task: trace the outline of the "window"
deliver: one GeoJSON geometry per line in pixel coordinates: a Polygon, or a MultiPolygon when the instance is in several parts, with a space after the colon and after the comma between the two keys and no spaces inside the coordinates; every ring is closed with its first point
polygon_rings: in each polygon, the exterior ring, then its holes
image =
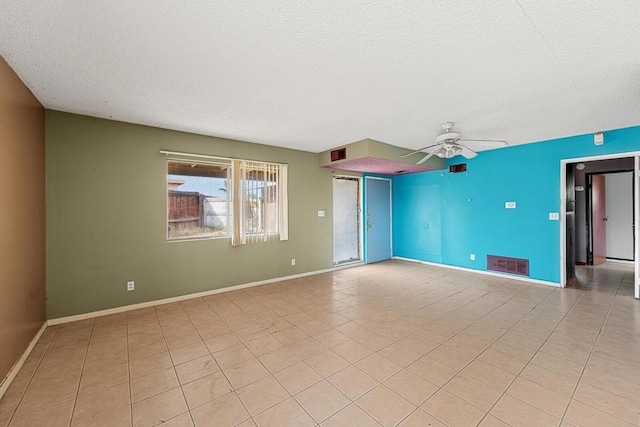
{"type": "MultiPolygon", "coordinates": [[[[193,161],[184,154],[179,158],[170,157],[168,161],[167,184],[167,240],[175,240],[201,238],[230,238],[234,246],[251,243],[288,239],[287,165],[241,160],[233,160],[204,156],[194,156],[193,161]]],[[[172,152],[162,152],[168,155],[172,152]]]]}
{"type": "Polygon", "coordinates": [[[232,219],[230,180],[230,164],[207,164],[203,163],[174,161],[169,160],[167,170],[167,236],[168,240],[199,238],[231,237],[232,219]]]}
{"type": "Polygon", "coordinates": [[[244,244],[280,240],[288,240],[288,210],[287,179],[288,169],[287,165],[262,162],[239,160],[232,160],[231,172],[233,193],[231,205],[233,218],[232,233],[232,245],[236,246],[244,244]]]}

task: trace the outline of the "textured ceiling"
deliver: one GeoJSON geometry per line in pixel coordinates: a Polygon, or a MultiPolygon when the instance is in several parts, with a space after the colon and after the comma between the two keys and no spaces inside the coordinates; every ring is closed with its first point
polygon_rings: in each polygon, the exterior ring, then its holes
{"type": "Polygon", "coordinates": [[[125,121],[317,152],[367,138],[413,149],[430,144],[442,121],[455,121],[464,138],[501,138],[516,144],[640,124],[640,3],[636,0],[517,0],[478,1],[466,0],[364,0],[345,2],[280,0],[276,1],[146,0],[1,0],[0,5],[0,53],[47,108],[125,121]]]}

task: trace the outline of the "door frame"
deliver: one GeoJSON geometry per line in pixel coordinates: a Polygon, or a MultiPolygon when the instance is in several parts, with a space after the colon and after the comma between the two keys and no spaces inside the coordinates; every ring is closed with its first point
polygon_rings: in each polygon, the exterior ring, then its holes
{"type": "MultiPolygon", "coordinates": [[[[587,230],[586,243],[587,243],[586,264],[587,266],[591,266],[595,265],[595,259],[593,254],[594,250],[593,227],[593,176],[601,176],[602,174],[595,172],[585,173],[585,182],[587,189],[585,193],[586,210],[585,208],[587,230]]],[[[602,177],[603,184],[606,189],[606,177],[602,177]]],[[[604,262],[606,262],[606,246],[605,246],[604,253],[604,262]]],[[[605,232],[605,245],[606,245],[606,231],[605,232]]],[[[604,229],[606,230],[606,224],[604,229]]]]}
{"type": "Polygon", "coordinates": [[[636,155],[635,160],[635,166],[633,182],[634,182],[634,237],[635,249],[634,270],[634,295],[636,299],[640,299],[640,226],[639,222],[640,216],[640,199],[639,195],[640,185],[635,185],[637,180],[640,178],[640,155],[636,155]]]}
{"type": "MultiPolygon", "coordinates": [[[[563,159],[560,162],[560,261],[560,272],[559,283],[560,287],[566,287],[567,282],[566,273],[566,211],[566,201],[567,197],[566,184],[566,170],[568,164],[601,160],[628,158],[634,158],[635,165],[634,176],[634,185],[640,176],[640,151],[625,152],[603,155],[588,156],[584,157],[563,159]]],[[[638,286],[640,267],[640,244],[636,244],[634,249],[635,253],[635,267],[634,278],[635,298],[640,298],[640,286],[638,286]]],[[[635,211],[634,224],[638,224],[637,218],[640,211],[640,198],[638,194],[634,194],[634,207],[635,211]]],[[[640,242],[640,226],[636,226],[634,232],[634,240],[636,243],[640,242]]],[[[634,186],[635,192],[638,193],[639,186],[634,186]]]]}
{"type": "MultiPolygon", "coordinates": [[[[389,226],[390,232],[390,259],[394,258],[393,257],[393,200],[392,179],[388,178],[372,176],[365,176],[365,187],[367,179],[389,181],[389,197],[390,195],[389,202],[390,222],[389,226]]],[[[365,199],[363,200],[364,204],[364,209],[362,209],[363,221],[363,230],[368,221],[366,217],[367,213],[367,200],[368,196],[366,190],[364,194],[365,199]]],[[[364,262],[367,263],[368,254],[366,250],[367,240],[366,233],[364,233],[364,238],[363,242],[364,248],[364,262]]]]}
{"type": "MultiPolygon", "coordinates": [[[[593,265],[593,255],[592,257],[593,241],[592,229],[593,225],[592,204],[592,176],[597,175],[604,175],[620,173],[634,173],[633,169],[616,170],[600,172],[590,172],[585,174],[585,178],[588,189],[585,193],[585,197],[586,207],[585,212],[587,216],[586,221],[587,228],[586,232],[587,252],[586,257],[587,261],[587,265],[593,265]]],[[[632,175],[632,192],[631,196],[634,201],[635,199],[635,180],[632,175]]],[[[611,260],[629,261],[633,262],[636,260],[619,259],[607,257],[605,253],[605,260],[613,259],[611,260]]],[[[635,203],[632,203],[632,222],[635,218],[635,203]]],[[[635,249],[636,241],[635,233],[634,231],[633,243],[635,249]]]]}
{"type": "MultiPolygon", "coordinates": [[[[342,262],[336,265],[342,266],[354,263],[360,263],[364,262],[364,250],[363,219],[362,212],[364,211],[363,207],[364,201],[364,182],[361,176],[357,176],[342,174],[332,174],[332,202],[333,200],[333,179],[350,179],[358,181],[358,239],[358,255],[359,259],[351,262],[342,262]]],[[[334,210],[332,206],[332,221],[333,221],[333,214],[334,210]]],[[[333,238],[333,222],[332,223],[332,240],[333,238]]],[[[333,251],[332,253],[332,260],[333,258],[333,251]]]]}

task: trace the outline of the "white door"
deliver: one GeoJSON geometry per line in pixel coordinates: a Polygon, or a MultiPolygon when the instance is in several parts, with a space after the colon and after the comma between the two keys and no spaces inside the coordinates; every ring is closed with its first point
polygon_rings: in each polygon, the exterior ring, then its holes
{"type": "Polygon", "coordinates": [[[333,177],[333,264],[337,265],[342,263],[358,261],[361,259],[360,252],[360,179],[347,177],[333,177]]]}
{"type": "Polygon", "coordinates": [[[610,173],[604,174],[605,178],[606,196],[606,220],[605,224],[606,232],[606,258],[609,259],[630,261],[634,259],[633,204],[633,171],[628,172],[610,173]]]}

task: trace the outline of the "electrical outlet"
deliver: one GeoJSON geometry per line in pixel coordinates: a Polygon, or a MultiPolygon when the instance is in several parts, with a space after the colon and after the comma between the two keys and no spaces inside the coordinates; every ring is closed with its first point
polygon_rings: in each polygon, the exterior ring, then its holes
{"type": "Polygon", "coordinates": [[[470,254],[470,260],[475,261],[475,254],[471,253],[473,254],[470,254]]]}
{"type": "Polygon", "coordinates": [[[291,265],[294,266],[296,265],[296,261],[295,258],[292,258],[291,261],[291,265]]]}
{"type": "Polygon", "coordinates": [[[134,281],[128,281],[127,284],[127,291],[133,291],[135,289],[135,285],[134,281]]]}

